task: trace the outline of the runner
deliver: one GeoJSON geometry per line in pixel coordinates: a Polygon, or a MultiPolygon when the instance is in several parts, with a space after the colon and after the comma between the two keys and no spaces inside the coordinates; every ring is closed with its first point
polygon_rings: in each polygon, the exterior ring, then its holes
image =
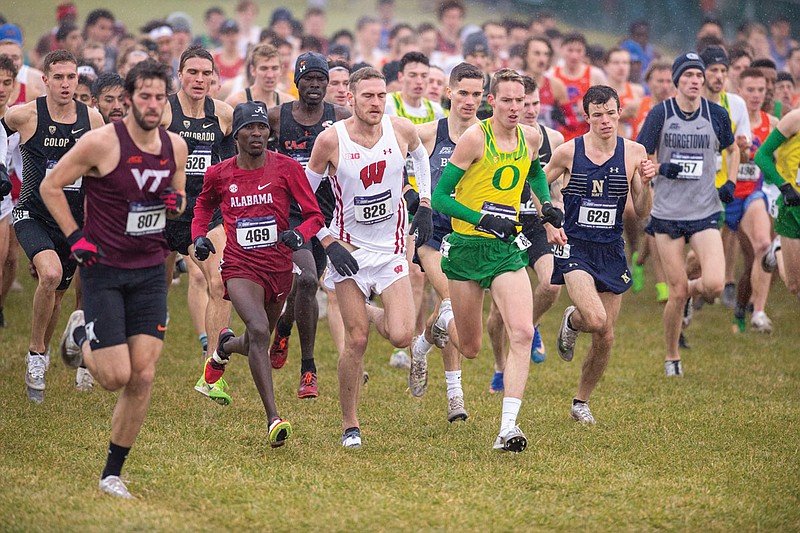
{"type": "Polygon", "coordinates": [[[621,114],[620,100],[616,90],[608,86],[594,86],[589,88],[583,99],[585,118],[590,127],[589,133],[557,147],[545,169],[549,183],[562,177],[565,214],[564,227],[556,234],[551,234],[551,243],[556,244],[553,283],[565,285],[574,304],[565,310],[558,337],[558,350],[563,360],[572,361],[578,333],[592,333],[592,342],[583,365],[577,393],[572,401],[571,416],[580,423],[594,424],[595,420],[588,406],[589,399],[607,367],[614,339],[614,326],[621,307],[622,294],[632,285],[625,254],[622,214],[630,192],[636,214],[642,218],[647,216],[652,205],[652,191],[649,183],[655,175],[655,167],[642,145],[617,135],[621,114]]]}
{"type": "Polygon", "coordinates": [[[521,453],[527,445],[527,439],[516,423],[528,374],[530,351],[534,333],[531,286],[525,268],[528,262],[524,250],[530,243],[518,233],[517,215],[524,183],[528,180],[534,193],[541,202],[545,222],[560,223],[562,213],[549,203],[549,193],[537,153],[529,151],[528,146],[540,146],[540,129],[519,125],[525,93],[523,78],[512,69],[500,69],[492,79],[489,101],[493,109],[492,117],[470,127],[461,137],[434,193],[434,209],[452,217],[453,232],[442,242],[442,270],[447,277],[461,352],[468,357],[475,357],[481,349],[484,289],[490,289],[505,323],[509,340],[501,427],[493,448],[521,453]]]}
{"type": "Polygon", "coordinates": [[[409,233],[418,231],[417,242],[421,244],[428,241],[432,233],[430,199],[430,172],[427,154],[413,125],[406,119],[385,115],[386,85],[383,75],[371,67],[356,70],[350,78],[348,98],[353,108],[354,116],[336,123],[317,138],[306,172],[313,185],[319,183],[327,170],[336,200],[333,220],[329,228],[320,233],[330,262],[325,279],[325,286],[335,289],[345,327],[345,341],[338,365],[343,434],[342,445],[348,448],[361,447],[361,438],[357,411],[358,395],[363,379],[363,358],[367,346],[370,324],[396,348],[408,347],[412,339],[414,324],[414,307],[405,254],[407,205],[402,197],[403,179],[402,170],[406,154],[412,153],[421,200],[409,233]],[[364,301],[373,293],[381,295],[383,310],[364,301]]]}
{"type": "Polygon", "coordinates": [[[84,361],[99,383],[110,391],[120,390],[111,424],[111,435],[106,464],[99,483],[100,491],[122,498],[133,498],[119,475],[146,415],[151,395],[157,361],[161,353],[166,326],[165,258],[169,252],[163,233],[165,217],[176,217],[184,208],[184,166],[187,156],[186,144],[178,136],[158,127],[166,105],[171,69],[151,60],[137,64],[128,75],[125,87],[132,113],[124,119],[87,134],[61,160],[41,184],[41,197],[63,233],[80,268],[84,289],[84,314],[70,321],[71,329],[65,343],[65,363],[73,367],[84,361]],[[65,191],[83,177],[86,194],[86,219],[84,235],[70,209],[65,191]]]}
{"type": "Polygon", "coordinates": [[[672,73],[673,84],[677,87],[677,95],[651,110],[646,119],[637,141],[644,145],[651,159],[658,164],[658,175],[654,180],[654,197],[651,219],[646,231],[655,236],[656,244],[669,286],[669,297],[664,312],[665,342],[665,372],[668,377],[684,375],[678,347],[684,308],[690,307],[689,297],[701,296],[708,302],[721,295],[724,278],[724,258],[719,228],[722,201],[726,203],[732,201],[735,183],[729,179],[738,175],[739,155],[727,111],[700,96],[705,77],[705,65],[697,54],[690,52],[680,56],[673,62],[672,73]],[[685,270],[684,248],[687,241],[695,253],[702,272],[702,277],[689,281],[685,270]],[[727,152],[729,180],[717,190],[715,183],[717,157],[723,149],[727,152]]]}
{"type": "Polygon", "coordinates": [[[325,101],[331,104],[339,105],[345,107],[349,106],[347,98],[348,84],[351,71],[349,64],[345,61],[339,60],[328,61],[329,71],[329,81],[325,97],[325,101]]]}
{"type": "MultiPolygon", "coordinates": [[[[547,234],[539,218],[535,202],[531,199],[520,205],[520,221],[523,227],[522,231],[531,244],[527,249],[529,267],[536,273],[538,283],[533,295],[533,314],[534,336],[530,352],[531,360],[536,363],[542,363],[546,357],[546,349],[539,330],[539,323],[544,313],[551,307],[560,294],[560,286],[551,284],[553,269],[552,245],[548,241],[547,234]]],[[[544,167],[550,160],[552,151],[565,142],[562,134],[537,123],[540,110],[540,93],[535,81],[531,77],[523,76],[526,94],[524,102],[522,124],[540,129],[541,141],[538,152],[540,162],[544,167]]],[[[503,376],[507,353],[505,326],[496,304],[492,299],[489,315],[487,319],[487,331],[490,337],[495,360],[494,374],[488,391],[493,394],[504,390],[503,376]]],[[[560,190],[562,183],[558,182],[552,188],[560,190]]]]}
{"type": "Polygon", "coordinates": [[[269,108],[277,106],[284,102],[293,101],[294,97],[278,90],[278,84],[281,74],[281,59],[278,50],[270,44],[265,43],[257,45],[251,52],[247,64],[250,77],[253,81],[252,85],[228,97],[225,101],[232,107],[246,101],[258,101],[265,102],[269,108]]]}
{"type": "Polygon", "coordinates": [[[550,68],[553,56],[553,46],[547,38],[539,36],[533,36],[526,41],[525,62],[525,74],[533,78],[539,88],[540,100],[540,108],[539,123],[554,130],[562,127],[577,126],[577,120],[568,99],[566,87],[562,81],[549,75],[546,71],[550,68]]]}
{"type": "MultiPolygon", "coordinates": [[[[6,279],[6,275],[15,275],[6,269],[7,259],[14,260],[9,255],[12,249],[16,252],[17,248],[16,238],[12,237],[11,224],[11,214],[13,207],[12,193],[14,186],[8,170],[14,171],[11,167],[11,149],[9,145],[5,128],[0,127],[0,283],[0,327],[5,327],[6,323],[3,309],[6,293],[6,287],[10,287],[11,280],[6,279]]],[[[18,82],[16,80],[17,68],[12,59],[6,56],[0,56],[0,118],[4,117],[8,109],[8,104],[18,82]]]]}
{"type": "MultiPolygon", "coordinates": [[[[272,138],[276,140],[277,151],[295,160],[306,168],[317,136],[337,121],[351,116],[349,109],[324,102],[328,81],[328,63],[321,54],[310,52],[299,56],[296,62],[294,82],[298,88],[299,99],[270,109],[269,114],[272,138]]],[[[300,269],[291,292],[286,302],[286,309],[276,323],[273,343],[270,349],[271,366],[276,369],[283,367],[287,359],[289,338],[296,317],[301,350],[299,398],[318,398],[317,373],[314,357],[319,308],[316,296],[320,279],[324,273],[327,262],[324,250],[318,239],[314,237],[305,241],[302,247],[293,253],[293,261],[300,269]]],[[[334,208],[334,197],[329,180],[325,179],[316,190],[316,199],[328,225],[332,219],[334,208]]],[[[293,230],[304,221],[298,204],[292,203],[290,207],[289,225],[293,230]]],[[[330,320],[334,339],[341,338],[341,325],[338,319],[338,313],[334,313],[330,320]]]]}
{"type": "MultiPolygon", "coordinates": [[[[72,99],[77,83],[77,62],[70,52],[59,50],[45,55],[44,66],[47,93],[32,102],[10,108],[3,119],[7,132],[19,132],[21,153],[23,158],[23,184],[19,201],[12,214],[15,233],[26,254],[36,269],[38,282],[33,301],[31,335],[27,362],[26,381],[28,397],[34,402],[44,401],[45,371],[49,366],[49,344],[58,319],[61,301],[72,280],[77,264],[71,256],[70,245],[59,229],[55,219],[40,196],[39,184],[83,134],[104,124],[101,114],[72,99]]],[[[83,223],[84,197],[81,181],[66,189],[70,212],[81,227],[83,223]]]]}
{"type": "Polygon", "coordinates": [[[621,48],[613,48],[606,53],[605,60],[605,71],[608,78],[608,85],[616,90],[620,100],[621,109],[620,116],[620,136],[633,141],[638,133],[637,115],[644,93],[643,87],[637,83],[629,82],[631,66],[631,56],[628,50],[621,48]]]}
{"type": "Polygon", "coordinates": [[[202,191],[197,200],[195,216],[192,223],[195,257],[204,262],[215,249],[213,241],[207,237],[207,227],[216,209],[221,209],[228,238],[221,270],[225,286],[225,298],[231,301],[246,327],[244,334],[236,337],[231,329],[225,328],[220,333],[216,349],[205,365],[204,381],[212,386],[221,381],[232,352],[248,356],[249,365],[269,422],[269,442],[272,447],[281,447],[293,432],[289,422],[279,417],[274,398],[271,366],[268,361],[268,348],[271,334],[292,284],[292,250],[297,250],[322,227],[323,219],[301,166],[290,158],[265,149],[270,132],[266,106],[263,102],[244,102],[236,106],[233,117],[233,136],[239,148],[238,155],[213,166],[207,171],[202,191]],[[292,201],[299,202],[305,220],[295,229],[289,229],[289,206],[292,201]]]}
{"type": "MultiPolygon", "coordinates": [[[[428,379],[427,356],[435,343],[442,351],[447,389],[448,411],[448,421],[467,420],[468,414],[464,406],[464,395],[461,383],[461,354],[458,349],[458,337],[455,322],[451,320],[452,310],[447,279],[441,269],[442,256],[440,250],[443,238],[452,231],[450,218],[434,210],[433,215],[433,235],[427,242],[417,247],[414,261],[421,265],[427,279],[435,289],[440,303],[427,320],[425,330],[411,342],[411,366],[409,374],[409,388],[413,396],[420,397],[426,392],[428,379]],[[450,325],[445,329],[442,325],[448,321],[450,325]]],[[[451,72],[446,94],[451,103],[451,112],[447,118],[417,126],[421,142],[429,156],[431,172],[431,186],[435,188],[446,166],[461,135],[472,125],[478,123],[476,116],[483,94],[483,74],[480,69],[468,63],[459,63],[451,72]]]]}
{"type": "Polygon", "coordinates": [[[100,113],[106,124],[115,121],[120,120],[126,116],[128,111],[126,96],[124,92],[124,81],[118,74],[110,73],[102,73],[92,85],[92,104],[100,113]]]}

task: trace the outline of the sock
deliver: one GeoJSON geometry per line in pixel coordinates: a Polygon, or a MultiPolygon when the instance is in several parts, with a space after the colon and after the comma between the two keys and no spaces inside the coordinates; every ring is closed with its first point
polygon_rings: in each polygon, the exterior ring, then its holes
{"type": "Polygon", "coordinates": [[[453,312],[451,307],[450,309],[446,309],[444,313],[442,313],[442,318],[444,322],[443,326],[444,326],[445,331],[449,329],[449,325],[451,321],[453,318],[453,312]]]}
{"type": "Polygon", "coordinates": [[[287,337],[291,335],[292,327],[292,323],[286,324],[283,319],[283,315],[277,320],[276,329],[276,334],[282,337],[287,337]]]}
{"type": "Polygon", "coordinates": [[[198,336],[198,339],[201,344],[203,351],[206,351],[208,346],[208,337],[206,333],[203,333],[198,336]]]}
{"type": "MultiPolygon", "coordinates": [[[[419,336],[415,342],[419,344],[417,345],[427,354],[432,348],[434,345],[427,341],[426,337],[426,333],[430,333],[427,331],[422,333],[424,334],[419,336]]],[[[413,354],[413,349],[412,352],[413,354]]]]}
{"type": "Polygon", "coordinates": [[[456,396],[463,396],[463,392],[461,384],[461,369],[456,371],[445,371],[445,375],[447,387],[447,396],[448,400],[456,396]]]}
{"type": "Polygon", "coordinates": [[[307,372],[311,372],[316,374],[316,368],[314,359],[313,357],[309,359],[301,359],[301,376],[307,372]]]}
{"type": "Polygon", "coordinates": [[[572,402],[572,404],[573,406],[577,404],[584,404],[588,402],[580,400],[579,400],[576,398],[574,398],[572,402]]]}
{"type": "Polygon", "coordinates": [[[516,419],[521,406],[522,400],[517,398],[509,397],[504,397],[503,402],[502,410],[501,429],[500,427],[501,432],[507,429],[513,428],[516,424],[516,419]]]}
{"type": "MultiPolygon", "coordinates": [[[[567,322],[567,327],[572,330],[575,331],[576,329],[573,325],[571,320],[572,316],[572,314],[568,317],[567,322]]],[[[574,312],[573,313],[574,315],[574,312]]]]}
{"type": "Polygon", "coordinates": [[[81,348],[83,344],[87,339],[86,331],[84,327],[77,327],[73,332],[73,339],[76,344],[81,348]]]}
{"type": "Polygon", "coordinates": [[[103,479],[109,476],[119,476],[121,472],[124,463],[131,448],[122,447],[110,442],[108,452],[107,462],[100,479],[103,479]]]}

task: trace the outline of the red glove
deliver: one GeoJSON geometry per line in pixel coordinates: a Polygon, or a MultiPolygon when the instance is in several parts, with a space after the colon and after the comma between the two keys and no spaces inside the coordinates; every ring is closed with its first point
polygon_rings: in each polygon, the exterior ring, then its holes
{"type": "Polygon", "coordinates": [[[166,207],[167,215],[173,216],[179,214],[185,205],[185,196],[183,192],[177,191],[170,187],[167,187],[161,192],[160,197],[166,207]]]}
{"type": "Polygon", "coordinates": [[[91,267],[95,265],[99,257],[104,257],[105,255],[100,247],[90,242],[83,237],[80,228],[66,238],[71,246],[72,255],[80,266],[91,267]]]}

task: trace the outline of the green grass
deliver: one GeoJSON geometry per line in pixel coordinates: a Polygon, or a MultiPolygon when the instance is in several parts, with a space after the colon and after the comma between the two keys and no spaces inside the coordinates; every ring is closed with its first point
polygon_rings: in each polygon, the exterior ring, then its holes
{"type": "MultiPolygon", "coordinates": [[[[137,501],[116,501],[95,488],[104,460],[115,396],[98,388],[84,395],[72,388],[74,376],[55,355],[48,372],[45,404],[35,405],[25,399],[23,375],[33,281],[23,274],[24,292],[12,294],[5,311],[10,327],[0,330],[0,371],[6,378],[0,386],[0,454],[2,531],[101,530],[407,530],[742,530],[797,531],[800,523],[800,465],[798,447],[800,363],[795,343],[797,302],[776,282],[768,309],[777,329],[773,335],[731,335],[730,312],[719,306],[703,308],[688,331],[693,350],[684,353],[686,378],[667,380],[663,375],[660,306],[655,303],[651,284],[642,294],[625,296],[613,359],[591,402],[598,426],[586,429],[568,419],[587,339],[580,337],[575,363],[563,363],[553,349],[556,329],[567,300],[564,296],[544,319],[542,331],[550,352],[546,363],[533,366],[519,420],[529,439],[528,450],[516,456],[490,450],[499,425],[501,398],[487,393],[493,362],[487,346],[476,361],[465,361],[463,380],[470,420],[448,425],[441,359],[432,353],[429,391],[421,400],[407,393],[405,372],[388,367],[389,345],[373,333],[366,360],[371,379],[363,391],[359,410],[365,447],[357,451],[341,450],[336,360],[325,321],[321,322],[316,351],[322,397],[313,401],[297,400],[299,347],[293,337],[288,365],[275,373],[278,407],[296,431],[285,448],[272,450],[267,443],[267,422],[244,358],[235,358],[226,377],[233,387],[234,404],[224,409],[191,389],[201,369],[199,349],[186,312],[185,282],[170,294],[171,322],[148,416],[123,472],[137,501]]],[[[53,347],[68,315],[65,309],[53,347]]]]}

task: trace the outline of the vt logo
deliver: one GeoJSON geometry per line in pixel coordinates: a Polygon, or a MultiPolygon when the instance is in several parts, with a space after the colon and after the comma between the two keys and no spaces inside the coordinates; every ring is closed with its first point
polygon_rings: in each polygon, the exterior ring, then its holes
{"type": "Polygon", "coordinates": [[[155,193],[158,188],[162,179],[167,178],[170,174],[170,170],[162,170],[146,169],[142,170],[133,168],[131,171],[136,182],[141,191],[143,190],[149,180],[153,178],[152,182],[147,192],[155,193]]]}
{"type": "Polygon", "coordinates": [[[360,172],[360,178],[365,189],[366,189],[373,184],[382,182],[386,166],[386,160],[382,160],[375,163],[372,163],[362,168],[360,172]]]}

